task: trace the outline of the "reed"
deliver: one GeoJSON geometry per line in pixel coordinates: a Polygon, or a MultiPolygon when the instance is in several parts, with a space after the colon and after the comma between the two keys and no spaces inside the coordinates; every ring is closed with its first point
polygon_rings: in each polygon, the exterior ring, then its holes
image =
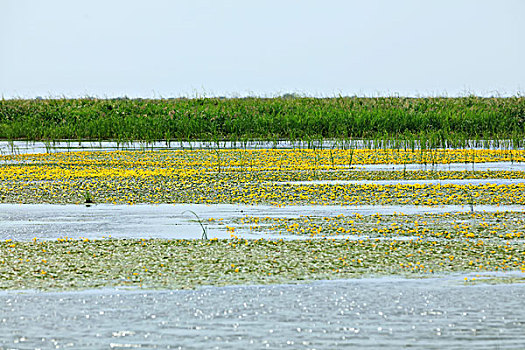
{"type": "Polygon", "coordinates": [[[8,140],[22,139],[31,140],[114,140],[119,142],[164,140],[169,143],[173,141],[256,140],[278,141],[282,140],[371,139],[377,145],[393,140],[419,143],[422,148],[452,147],[456,148],[467,145],[470,139],[482,144],[488,140],[509,140],[513,148],[522,146],[525,133],[525,97],[489,98],[471,96],[459,98],[415,98],[393,97],[364,98],[360,97],[322,98],[243,98],[223,99],[219,98],[173,99],[107,99],[85,98],[80,99],[0,100],[0,138],[8,140]]]}
{"type": "Polygon", "coordinates": [[[208,239],[206,227],[203,225],[202,221],[198,215],[192,210],[186,210],[181,213],[184,214],[188,212],[194,215],[196,218],[201,227],[202,231],[202,234],[201,239],[206,240],[208,239]]]}

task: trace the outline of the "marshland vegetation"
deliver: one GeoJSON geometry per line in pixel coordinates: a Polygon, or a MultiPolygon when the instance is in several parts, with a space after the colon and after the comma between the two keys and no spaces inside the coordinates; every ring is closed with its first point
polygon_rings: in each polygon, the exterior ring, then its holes
{"type": "Polygon", "coordinates": [[[222,203],[286,205],[389,205],[396,204],[429,205],[468,204],[474,199],[477,204],[525,204],[525,184],[518,181],[498,184],[489,182],[476,185],[446,182],[451,179],[519,179],[523,177],[523,171],[475,171],[476,162],[522,162],[525,156],[524,150],[427,150],[423,152],[416,150],[332,150],[304,149],[282,150],[269,149],[261,150],[213,150],[80,152],[0,156],[0,203],[85,203],[87,193],[91,200],[100,203],[127,204],[193,203],[214,204],[222,203]],[[356,171],[352,168],[368,164],[404,164],[408,163],[429,164],[429,170],[393,171],[356,171]],[[472,162],[474,171],[432,171],[431,164],[472,162]],[[438,179],[443,183],[402,183],[407,180],[438,179]],[[401,182],[383,184],[379,180],[398,180],[401,182]],[[345,183],[344,179],[359,181],[345,183]]]}
{"type": "Polygon", "coordinates": [[[398,139],[409,141],[418,140],[433,147],[454,146],[464,146],[468,140],[515,140],[515,147],[521,146],[525,133],[525,97],[491,98],[471,96],[458,98],[436,97],[432,98],[380,97],[375,98],[357,97],[321,98],[243,98],[111,99],[86,98],[80,99],[20,99],[0,100],[0,139],[13,140],[89,140],[146,141],[231,140],[240,142],[251,140],[293,140],[356,139],[383,140],[398,139]]]}
{"type": "Polygon", "coordinates": [[[516,242],[506,243],[492,241],[460,240],[426,240],[394,241],[374,239],[350,240],[314,239],[306,241],[269,240],[265,239],[251,240],[233,238],[228,240],[161,240],[157,239],[139,240],[91,240],[87,239],[75,240],[64,238],[57,241],[44,241],[22,242],[8,241],[0,242],[0,289],[80,289],[125,286],[152,288],[192,288],[207,285],[286,283],[319,279],[353,278],[366,276],[399,275],[419,277],[455,272],[474,272],[525,269],[525,246],[516,242]]]}

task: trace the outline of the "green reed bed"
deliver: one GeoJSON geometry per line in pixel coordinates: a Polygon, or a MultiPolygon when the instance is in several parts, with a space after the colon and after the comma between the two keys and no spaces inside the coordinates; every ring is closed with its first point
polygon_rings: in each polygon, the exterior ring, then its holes
{"type": "Polygon", "coordinates": [[[394,97],[365,98],[353,97],[327,98],[234,98],[156,99],[98,99],[94,98],[72,99],[0,100],[0,139],[50,140],[69,139],[112,140],[128,141],[179,140],[290,140],[339,139],[357,138],[383,140],[400,139],[410,142],[418,141],[433,146],[443,145],[446,141],[449,145],[464,145],[466,139],[511,139],[520,144],[525,134],[525,97],[495,98],[484,98],[471,96],[460,98],[416,98],[394,97]]]}
{"type": "Polygon", "coordinates": [[[340,240],[280,241],[235,239],[227,240],[97,240],[93,241],[60,239],[60,241],[0,242],[0,289],[78,289],[123,286],[154,288],[192,288],[204,285],[257,284],[296,282],[306,280],[359,277],[397,274],[416,277],[431,276],[436,273],[507,270],[523,266],[525,246],[521,244],[504,244],[457,241],[386,241],[370,240],[352,241],[340,240]]]}

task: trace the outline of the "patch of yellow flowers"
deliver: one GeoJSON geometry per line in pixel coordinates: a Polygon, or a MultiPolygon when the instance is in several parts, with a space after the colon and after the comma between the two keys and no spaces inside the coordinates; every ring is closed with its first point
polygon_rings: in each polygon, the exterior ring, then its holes
{"type": "Polygon", "coordinates": [[[523,171],[493,171],[447,172],[403,171],[391,172],[357,171],[352,167],[367,164],[447,163],[460,162],[520,162],[524,160],[525,150],[405,150],[387,149],[381,150],[359,149],[353,150],[331,149],[326,150],[298,149],[283,150],[273,149],[252,150],[246,149],[222,150],[202,149],[202,150],[86,152],[0,156],[0,202],[21,203],[82,203],[87,192],[96,202],[123,204],[142,203],[218,203],[322,205],[327,204],[351,205],[362,204],[382,205],[389,204],[431,205],[452,204],[465,204],[473,201],[477,204],[525,204],[525,185],[521,183],[500,185],[493,184],[469,185],[447,184],[439,185],[417,184],[402,184],[389,185],[377,184],[285,183],[289,181],[327,180],[358,180],[440,178],[523,178],[523,171]]]}

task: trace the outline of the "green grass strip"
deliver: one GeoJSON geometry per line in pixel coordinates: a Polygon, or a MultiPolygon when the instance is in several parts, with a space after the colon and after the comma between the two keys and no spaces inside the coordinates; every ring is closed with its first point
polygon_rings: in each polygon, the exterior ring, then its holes
{"type": "Polygon", "coordinates": [[[442,145],[446,141],[451,145],[460,146],[467,139],[512,139],[517,141],[525,135],[525,97],[489,98],[470,96],[459,98],[416,98],[394,97],[363,98],[355,97],[325,98],[252,98],[140,99],[98,99],[94,98],[72,99],[0,100],[0,139],[54,140],[65,139],[118,140],[122,141],[183,140],[301,140],[358,138],[387,140],[394,138],[409,141],[419,140],[430,146],[442,145]]]}

